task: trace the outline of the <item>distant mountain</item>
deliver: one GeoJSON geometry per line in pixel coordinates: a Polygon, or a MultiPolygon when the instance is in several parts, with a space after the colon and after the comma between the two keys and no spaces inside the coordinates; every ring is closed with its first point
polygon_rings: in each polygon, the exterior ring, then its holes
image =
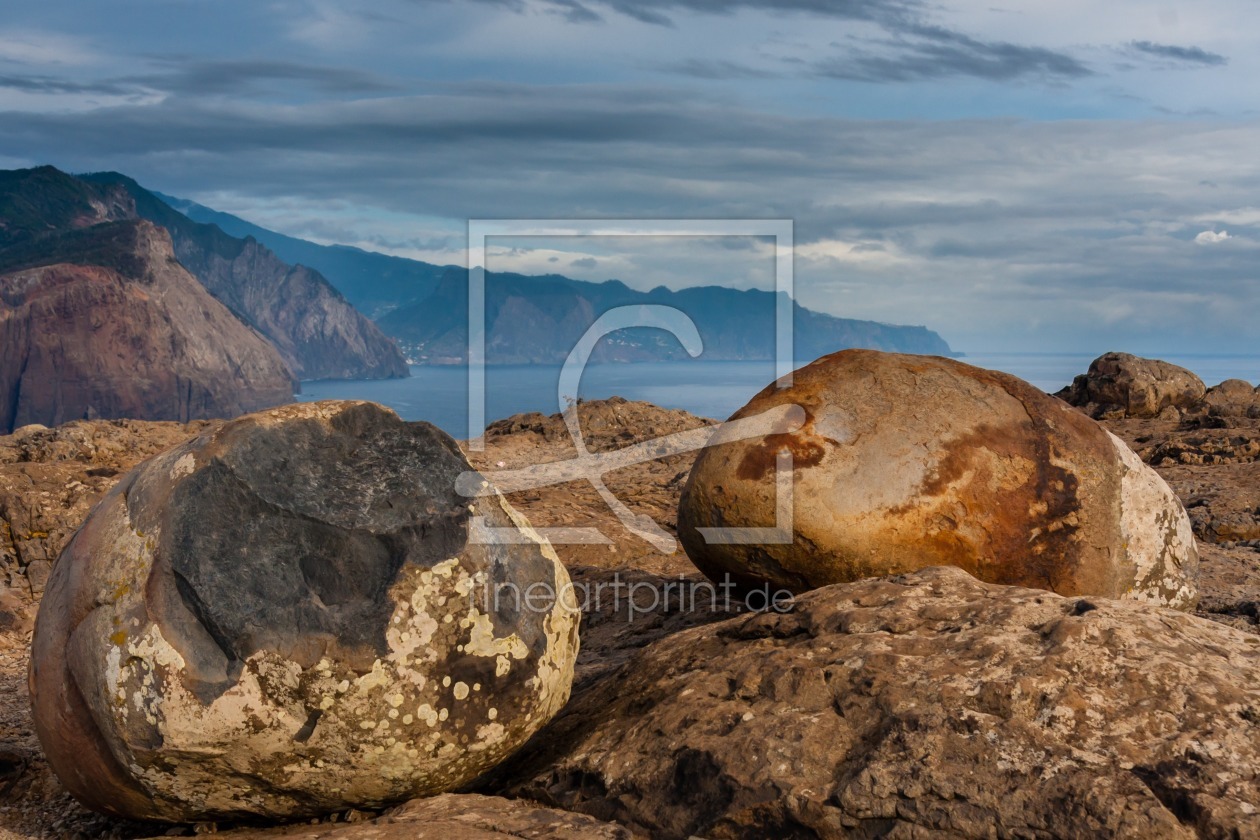
{"type": "MultiPolygon", "coordinates": [[[[564,360],[574,343],[600,314],[615,306],[651,303],[679,307],[695,320],[705,344],[704,359],[751,360],[775,358],[774,296],[768,291],[742,291],[714,286],[673,291],[663,286],[643,293],[614,280],[598,284],[555,275],[529,277],[517,274],[487,274],[487,360],[494,363],[556,363],[564,360]]],[[[467,272],[459,267],[435,265],[338,246],[322,246],[270,231],[238,218],[182,199],[157,194],[165,203],[196,220],[213,223],[231,233],[255,238],[284,257],[319,268],[353,303],[373,316],[382,330],[401,345],[410,360],[423,364],[460,363],[467,355],[467,272]]],[[[948,343],[926,327],[907,327],[837,317],[794,306],[796,359],[810,359],[845,348],[860,347],[924,354],[953,355],[948,343]]],[[[687,358],[677,341],[658,330],[628,330],[606,339],[595,351],[596,360],[621,361],[687,358]]]]}
{"type": "MultiPolygon", "coordinates": [[[[488,272],[486,276],[487,362],[500,364],[561,363],[596,317],[616,306],[660,304],[677,308],[693,319],[704,343],[704,360],[749,360],[775,358],[775,298],[772,292],[709,286],[674,291],[664,287],[641,293],[618,281],[591,283],[554,275],[531,277],[517,274],[488,272]]],[[[388,314],[377,322],[384,331],[395,338],[413,360],[423,363],[460,363],[467,360],[467,271],[450,268],[431,297],[388,314]]],[[[842,349],[856,347],[935,355],[953,355],[948,343],[926,327],[909,327],[833,317],[794,305],[795,359],[810,359],[842,349]]],[[[624,330],[600,342],[592,359],[598,361],[640,361],[689,358],[676,339],[657,329],[624,330]]]]}
{"type": "Polygon", "coordinates": [[[133,198],[136,214],[169,230],[178,258],[216,298],[271,341],[299,379],[377,379],[409,376],[406,361],[392,341],[349,303],[341,293],[318,272],[304,266],[288,264],[255,239],[230,236],[216,225],[197,223],[124,175],[112,172],[83,175],[79,179],[90,184],[121,187],[133,198]]]}
{"type": "Polygon", "coordinates": [[[48,168],[0,173],[0,434],[30,423],[50,425],[84,417],[166,419],[183,420],[230,416],[290,401],[297,383],[274,347],[212,296],[176,259],[168,232],[137,217],[131,197],[122,188],[91,185],[48,168]]]}
{"type": "Polygon", "coordinates": [[[153,194],[194,221],[216,225],[230,235],[241,238],[253,238],[287,262],[311,267],[329,279],[355,307],[374,320],[395,309],[422,300],[430,295],[449,266],[441,266],[341,245],[325,246],[271,231],[227,213],[220,212],[190,201],[158,193],[153,194]]]}

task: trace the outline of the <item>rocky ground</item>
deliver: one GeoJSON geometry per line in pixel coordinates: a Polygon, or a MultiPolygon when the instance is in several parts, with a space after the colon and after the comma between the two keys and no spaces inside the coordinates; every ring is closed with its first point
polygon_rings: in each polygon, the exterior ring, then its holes
{"type": "MultiPolygon", "coordinates": [[[[141,837],[168,833],[169,828],[120,823],[92,815],[67,797],[46,768],[31,727],[26,691],[27,652],[34,612],[52,562],[89,509],[132,465],[212,425],[84,420],[53,429],[29,428],[0,439],[0,580],[9,582],[0,597],[0,837],[141,837]]],[[[510,501],[538,527],[597,527],[608,542],[556,547],[577,582],[594,587],[618,574],[627,598],[590,604],[582,629],[582,650],[572,708],[610,706],[620,694],[610,676],[640,650],[668,637],[677,649],[653,647],[648,660],[662,673],[640,675],[639,680],[666,679],[670,658],[702,664],[712,653],[687,629],[736,615],[718,605],[687,612],[664,607],[669,584],[701,582],[681,550],[663,550],[626,531],[588,482],[513,492],[510,501]]],[[[1206,417],[1198,419],[1110,420],[1106,424],[1166,478],[1190,511],[1202,549],[1200,616],[1252,634],[1260,633],[1260,419],[1206,417]]],[[[241,836],[354,837],[339,823],[374,821],[372,837],[630,837],[628,830],[580,816],[468,793],[408,806],[382,815],[354,813],[278,833],[240,829],[241,836]]],[[[603,761],[587,742],[604,726],[640,753],[653,743],[635,709],[621,709],[575,726],[568,712],[554,724],[576,753],[550,780],[538,768],[538,747],[527,747],[513,776],[498,787],[477,786],[482,793],[509,791],[651,832],[665,823],[671,831],[691,830],[678,803],[633,802],[633,783],[617,807],[580,785],[603,761]]],[[[473,465],[487,473],[573,458],[577,451],[561,418],[532,414],[501,421],[488,428],[484,451],[469,452],[473,465]]],[[[698,429],[714,422],[681,412],[615,399],[581,405],[582,425],[590,451],[606,453],[669,434],[698,429]]],[[[854,807],[815,802],[817,791],[787,791],[785,801],[798,802],[793,831],[857,820],[849,830],[879,833],[902,800],[877,777],[854,778],[833,794],[854,807]]],[[[682,454],[622,467],[605,475],[608,490],[635,514],[649,516],[672,534],[678,495],[694,456],[682,454]]],[[[705,809],[722,836],[739,836],[751,812],[731,811],[739,796],[705,788],[694,795],[710,798],[686,807],[705,809]]],[[[722,760],[703,747],[675,740],[669,749],[690,749],[691,763],[642,765],[645,773],[677,772],[696,779],[715,775],[722,760]]],[[[807,629],[750,625],[719,644],[767,644],[804,632],[820,639],[832,632],[816,624],[807,629]]],[[[979,603],[991,598],[951,579],[913,581],[906,586],[946,588],[953,604],[979,603]]],[[[744,715],[782,714],[783,706],[750,697],[729,700],[732,732],[744,715]]],[[[888,706],[885,714],[908,734],[928,722],[888,706]]],[[[1197,626],[1193,619],[1179,630],[1186,638],[1161,657],[1194,648],[1197,626]]],[[[677,706],[663,720],[684,729],[697,707],[677,706]]],[[[1098,627],[1118,620],[1111,610],[1071,603],[1061,609],[1099,612],[1098,627]]],[[[1066,734],[1062,744],[1026,743],[1028,756],[1040,749],[1048,761],[1055,750],[1072,748],[1066,734]]],[[[786,698],[813,688],[785,684],[757,689],[786,698]]],[[[944,690],[964,690],[946,671],[926,673],[922,680],[940,680],[944,690]]],[[[734,678],[716,667],[691,687],[717,691],[706,681],[734,678]]],[[[931,752],[933,743],[906,735],[901,747],[931,752]]],[[[1010,609],[1055,612],[1064,600],[1049,596],[1053,606],[1014,606],[1010,609]]],[[[899,702],[867,686],[863,696],[878,704],[899,702]]],[[[960,655],[981,656],[982,642],[960,643],[960,655]]],[[[811,656],[783,642],[782,657],[811,656]]],[[[838,621],[829,606],[817,621],[838,621]]],[[[1187,678],[1219,680],[1219,673],[1195,674],[1187,678]]],[[[1135,727],[1154,725],[1133,711],[1135,727]]],[[[173,830],[185,834],[212,829],[192,826],[173,830]]],[[[841,755],[829,770],[846,773],[841,755]]],[[[726,670],[742,668],[737,651],[726,670]]],[[[870,737],[854,727],[845,738],[870,737]]],[[[817,763],[823,759],[808,751],[801,759],[817,763]]],[[[1206,765],[1175,773],[1208,773],[1206,765]]],[[[1193,807],[1216,808],[1209,797],[1193,807]]],[[[881,589],[873,598],[900,598],[881,589]]],[[[1213,819],[1186,815],[1186,824],[1213,819]]],[[[750,780],[742,796],[764,781],[750,780]]],[[[1012,639],[1023,631],[1011,624],[1012,639]]],[[[1133,674],[1148,675],[1135,663],[1133,674]]]]}
{"type": "Polygon", "coordinates": [[[1106,421],[1106,425],[1158,471],[1178,495],[1190,514],[1201,553],[1199,614],[1252,632],[1260,632],[1260,418],[1222,418],[1206,416],[1186,420],[1160,419],[1129,419],[1106,421]]]}

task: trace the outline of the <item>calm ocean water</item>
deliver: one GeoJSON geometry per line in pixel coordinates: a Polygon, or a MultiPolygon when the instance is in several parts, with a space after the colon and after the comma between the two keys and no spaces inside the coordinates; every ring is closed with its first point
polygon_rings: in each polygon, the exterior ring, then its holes
{"type": "MultiPolygon", "coordinates": [[[[585,371],[578,396],[589,400],[618,396],[686,410],[705,417],[726,418],[775,378],[773,362],[686,362],[590,365],[585,371]]],[[[406,420],[428,420],[458,438],[467,437],[467,371],[461,367],[414,367],[410,379],[375,381],[324,381],[303,383],[302,400],[337,399],[366,399],[390,406],[406,420]]],[[[559,368],[550,366],[503,366],[487,368],[486,417],[488,422],[522,412],[554,413],[562,407],[557,390],[559,368]]],[[[1046,391],[1055,391],[1070,383],[1075,375],[1085,372],[1095,355],[1006,353],[1002,354],[970,354],[962,360],[977,366],[1009,372],[1046,391]]],[[[1183,355],[1169,354],[1156,357],[1191,369],[1211,385],[1232,377],[1260,383],[1260,356],[1183,355]]]]}

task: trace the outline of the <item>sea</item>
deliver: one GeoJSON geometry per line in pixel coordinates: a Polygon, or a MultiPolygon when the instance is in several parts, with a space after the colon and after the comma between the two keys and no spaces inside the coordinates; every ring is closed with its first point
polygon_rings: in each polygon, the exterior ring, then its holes
{"type": "MultiPolygon", "coordinates": [[[[511,365],[486,367],[485,418],[487,423],[523,412],[555,413],[563,409],[568,398],[597,399],[619,396],[720,419],[727,418],[775,378],[774,364],[769,361],[679,361],[671,362],[592,364],[585,369],[576,395],[559,392],[560,366],[511,365]]],[[[303,382],[300,400],[365,399],[389,406],[406,420],[426,420],[459,439],[471,437],[468,419],[468,370],[461,366],[412,366],[410,379],[313,381],[303,382]]],[[[960,361],[1016,375],[1044,391],[1055,392],[1086,371],[1095,355],[1060,353],[967,353],[960,361]]],[[[1185,367],[1212,385],[1231,378],[1260,384],[1260,355],[1194,355],[1172,354],[1145,354],[1185,367]]]]}

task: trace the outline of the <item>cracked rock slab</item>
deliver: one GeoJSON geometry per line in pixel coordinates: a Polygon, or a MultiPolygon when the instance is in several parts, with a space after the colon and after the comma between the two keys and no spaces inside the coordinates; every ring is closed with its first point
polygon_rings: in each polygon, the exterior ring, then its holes
{"type": "Polygon", "coordinates": [[[593,815],[658,838],[869,837],[1024,838],[1260,838],[1260,637],[1175,611],[1129,601],[1060,596],[1040,590],[985,584],[954,568],[937,567],[902,576],[825,587],[799,597],[789,614],[752,614],[678,632],[638,653],[621,671],[580,691],[563,713],[524,750],[481,782],[483,788],[593,815]]]}

